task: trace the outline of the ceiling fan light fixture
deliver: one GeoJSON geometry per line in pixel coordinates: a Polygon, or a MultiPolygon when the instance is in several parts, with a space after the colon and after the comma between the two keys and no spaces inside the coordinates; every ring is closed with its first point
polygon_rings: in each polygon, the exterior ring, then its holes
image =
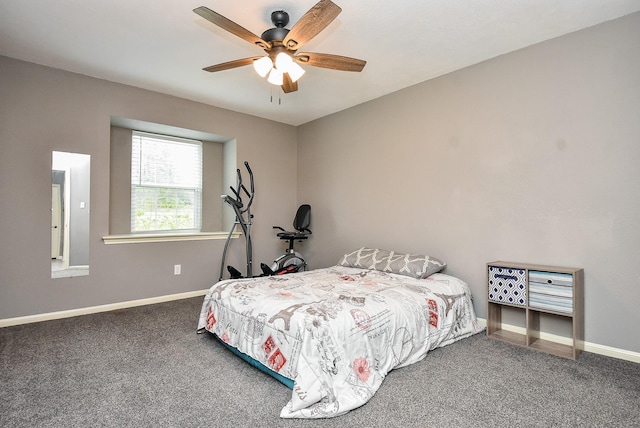
{"type": "Polygon", "coordinates": [[[278,85],[279,86],[283,84],[283,73],[279,70],[276,68],[272,68],[269,74],[268,81],[270,83],[274,85],[278,85]]]}
{"type": "Polygon", "coordinates": [[[305,70],[296,63],[294,61],[290,54],[283,52],[279,52],[275,59],[275,63],[276,69],[284,73],[288,73],[292,81],[295,82],[300,79],[305,72],[305,70]]]}
{"type": "Polygon", "coordinates": [[[276,68],[282,72],[288,72],[291,65],[292,63],[293,65],[293,60],[290,55],[284,52],[279,52],[276,57],[275,60],[275,64],[276,68]]]}
{"type": "Polygon", "coordinates": [[[273,68],[273,64],[270,57],[266,56],[254,61],[253,64],[255,70],[261,77],[265,77],[273,68]]]}
{"type": "Polygon", "coordinates": [[[294,62],[292,62],[289,66],[288,71],[287,71],[292,81],[292,82],[296,82],[304,75],[305,71],[301,66],[294,62]]]}

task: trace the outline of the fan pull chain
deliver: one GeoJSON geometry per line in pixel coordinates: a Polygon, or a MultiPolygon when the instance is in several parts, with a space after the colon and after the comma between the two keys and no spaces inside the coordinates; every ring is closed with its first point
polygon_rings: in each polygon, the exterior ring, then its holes
{"type": "MultiPolygon", "coordinates": [[[[270,93],[271,91],[270,98],[270,103],[273,103],[274,101],[274,93],[273,95],[274,87],[276,86],[271,86],[271,88],[270,93]]],[[[280,87],[278,87],[278,105],[282,105],[282,101],[280,87]]]]}

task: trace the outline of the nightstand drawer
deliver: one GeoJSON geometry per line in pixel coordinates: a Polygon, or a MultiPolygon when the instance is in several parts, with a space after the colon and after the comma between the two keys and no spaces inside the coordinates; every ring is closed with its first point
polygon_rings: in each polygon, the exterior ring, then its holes
{"type": "Polygon", "coordinates": [[[529,270],[529,306],[536,309],[572,314],[573,310],[573,275],[568,274],[529,270]]]}
{"type": "Polygon", "coordinates": [[[529,270],[529,282],[534,282],[543,284],[547,284],[550,286],[562,286],[573,287],[573,275],[569,274],[529,270]]]}
{"type": "Polygon", "coordinates": [[[529,306],[536,309],[562,313],[565,314],[573,314],[573,299],[544,294],[530,293],[529,298],[529,306]]]}
{"type": "Polygon", "coordinates": [[[488,266],[488,279],[489,283],[488,292],[488,297],[490,301],[521,306],[526,306],[527,302],[526,277],[526,273],[525,269],[520,269],[498,266],[488,266]]]}

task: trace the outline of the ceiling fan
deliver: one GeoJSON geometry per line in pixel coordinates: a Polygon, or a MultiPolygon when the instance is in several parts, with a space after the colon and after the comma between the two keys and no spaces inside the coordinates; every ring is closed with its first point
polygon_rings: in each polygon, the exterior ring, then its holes
{"type": "Polygon", "coordinates": [[[302,64],[343,71],[361,72],[367,61],[338,55],[319,53],[297,53],[300,48],[323,30],[338,16],[342,9],[329,0],[321,0],[308,10],[291,29],[285,28],[289,21],[289,14],[281,10],[271,13],[271,19],[275,27],[264,31],[260,37],[225,17],[203,6],[196,8],[194,12],[212,23],[261,48],[266,52],[268,56],[257,56],[235,60],[207,67],[202,70],[210,72],[216,72],[252,64],[259,75],[263,77],[267,76],[270,83],[281,86],[285,93],[295,92],[298,88],[297,80],[304,74],[304,69],[298,65],[302,64]]]}

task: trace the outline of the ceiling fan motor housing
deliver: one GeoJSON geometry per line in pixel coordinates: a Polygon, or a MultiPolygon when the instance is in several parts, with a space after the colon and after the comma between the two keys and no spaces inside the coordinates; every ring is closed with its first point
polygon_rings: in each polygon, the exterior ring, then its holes
{"type": "Polygon", "coordinates": [[[277,27],[269,29],[262,33],[261,39],[268,42],[279,41],[285,40],[284,39],[290,30],[282,27],[277,27]]]}
{"type": "Polygon", "coordinates": [[[272,12],[271,17],[272,22],[275,27],[267,30],[261,34],[261,38],[266,41],[270,42],[277,41],[282,41],[286,36],[289,32],[289,29],[284,28],[289,22],[289,16],[287,12],[281,10],[272,12]]]}
{"type": "Polygon", "coordinates": [[[271,20],[275,27],[286,27],[286,26],[289,22],[289,17],[288,13],[282,10],[278,10],[280,11],[276,11],[272,12],[271,16],[271,20]]]}

